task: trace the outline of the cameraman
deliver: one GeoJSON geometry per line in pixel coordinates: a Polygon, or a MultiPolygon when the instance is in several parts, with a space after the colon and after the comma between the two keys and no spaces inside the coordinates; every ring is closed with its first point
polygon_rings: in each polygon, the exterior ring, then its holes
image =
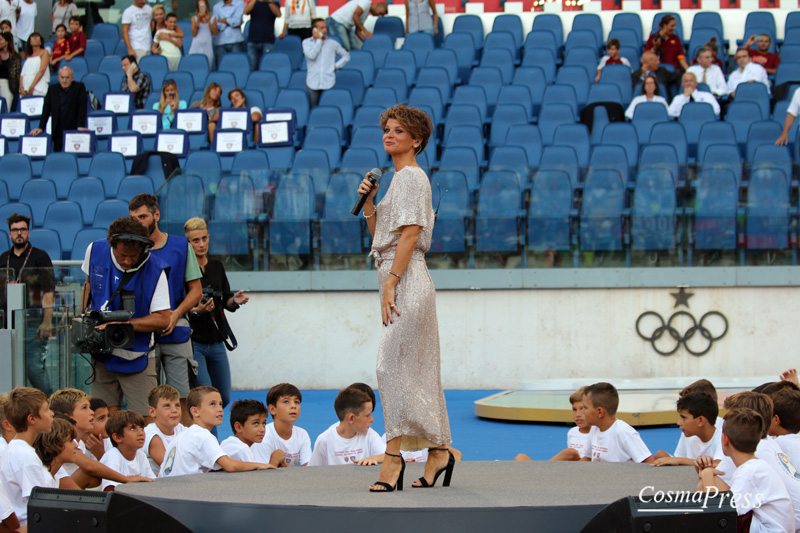
{"type": "Polygon", "coordinates": [[[689,67],[685,58],[685,54],[682,42],[680,37],[674,33],[677,26],[677,21],[673,15],[664,15],[659,22],[659,30],[652,34],[649,38],[645,46],[646,51],[652,51],[658,55],[660,63],[672,65],[676,70],[685,72],[689,67]]]}
{"type": "MultiPolygon", "coordinates": [[[[121,408],[123,394],[127,402],[127,408],[143,414],[148,412],[148,392],[157,385],[154,355],[152,349],[152,332],[168,328],[170,321],[170,305],[167,281],[168,265],[148,252],[152,244],[145,228],[134,217],[121,217],[111,224],[106,239],[99,239],[88,246],[82,268],[87,277],[83,298],[83,309],[114,311],[124,309],[122,300],[133,300],[131,323],[134,330],[134,344],[131,350],[115,349],[112,355],[93,355],[95,378],[91,387],[91,395],[105,400],[112,415],[121,408]],[[123,290],[118,291],[119,285],[124,282],[123,290]]],[[[105,324],[97,327],[103,330],[105,324]]]]}
{"type": "Polygon", "coordinates": [[[229,404],[231,389],[231,375],[226,350],[225,341],[229,338],[227,325],[222,310],[235,311],[250,300],[241,290],[234,294],[231,290],[223,265],[220,261],[208,258],[209,236],[206,222],[198,216],[187,221],[184,226],[185,235],[193,249],[202,272],[203,299],[190,312],[190,321],[192,328],[192,342],[194,350],[194,357],[198,364],[197,386],[211,385],[218,389],[221,395],[223,406],[229,404]]]}

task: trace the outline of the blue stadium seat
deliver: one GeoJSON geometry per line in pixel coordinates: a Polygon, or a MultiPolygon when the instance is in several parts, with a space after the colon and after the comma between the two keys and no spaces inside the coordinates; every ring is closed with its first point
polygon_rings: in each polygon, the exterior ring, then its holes
{"type": "Polygon", "coordinates": [[[476,106],[469,104],[453,104],[450,108],[445,122],[443,138],[446,140],[450,131],[454,126],[466,125],[481,128],[483,123],[480,111],[476,106]]]}
{"type": "Polygon", "coordinates": [[[775,140],[781,135],[783,128],[781,124],[775,121],[765,120],[752,123],[749,129],[745,153],[745,160],[753,163],[756,150],[760,145],[765,144],[774,145],[775,140]]]}
{"type": "Polygon", "coordinates": [[[287,54],[279,53],[269,53],[262,56],[259,65],[259,71],[271,72],[275,74],[278,80],[279,87],[284,88],[288,87],[292,72],[291,60],[287,54]]]}
{"type": "Polygon", "coordinates": [[[310,255],[312,248],[312,229],[311,222],[314,217],[315,194],[314,183],[309,175],[297,173],[292,173],[284,176],[280,179],[275,195],[274,206],[268,229],[269,235],[269,253],[287,255],[310,255]]]}
{"type": "MultiPolygon", "coordinates": [[[[636,71],[640,69],[641,65],[640,52],[640,48],[636,48],[628,46],[623,45],[620,50],[620,56],[627,59],[629,61],[631,70],[636,71]]],[[[640,94],[635,92],[634,92],[634,94],[640,94]]],[[[663,94],[667,94],[666,92],[663,94]]]]}
{"type": "MultiPolygon", "coordinates": [[[[731,172],[723,169],[705,169],[698,175],[693,212],[693,232],[689,232],[690,240],[693,234],[693,248],[697,250],[735,250],[737,243],[737,214],[739,203],[738,183],[731,172]]],[[[691,255],[691,246],[688,251],[691,255]]]]}
{"type": "Polygon", "coordinates": [[[161,217],[159,223],[160,229],[168,233],[180,234],[186,221],[190,218],[203,215],[205,202],[205,192],[201,178],[190,175],[177,175],[169,179],[158,194],[161,217]]]}
{"type": "Polygon", "coordinates": [[[474,126],[455,126],[450,131],[443,143],[443,148],[465,147],[473,150],[478,158],[479,164],[484,165],[486,162],[485,154],[484,137],[481,129],[474,126]]]}
{"type": "Polygon", "coordinates": [[[547,87],[545,91],[542,103],[542,115],[551,106],[559,104],[565,104],[572,110],[572,120],[576,121],[578,114],[578,107],[577,98],[575,91],[571,85],[566,85],[554,84],[547,87]]]}
{"type": "Polygon", "coordinates": [[[761,108],[761,117],[764,121],[770,117],[770,97],[766,86],[760,83],[742,83],[737,88],[734,101],[737,103],[746,102],[754,102],[761,108]]]}
{"type": "Polygon", "coordinates": [[[209,73],[209,65],[208,58],[202,54],[192,54],[190,55],[185,55],[181,58],[178,69],[179,72],[187,72],[192,75],[194,82],[194,90],[204,90],[206,86],[206,79],[209,73]]]}
{"type": "Polygon", "coordinates": [[[471,14],[465,14],[455,17],[453,26],[452,33],[460,32],[468,34],[472,37],[474,48],[479,49],[483,48],[484,40],[484,29],[482,20],[479,16],[471,14]]]}
{"type": "Polygon", "coordinates": [[[535,109],[530,92],[527,87],[518,85],[503,86],[498,96],[497,106],[493,116],[493,124],[502,106],[509,105],[520,106],[524,109],[523,118],[528,122],[533,122],[537,118],[534,114],[535,109]]]}
{"type": "Polygon", "coordinates": [[[389,36],[393,47],[397,39],[405,36],[405,31],[402,19],[395,16],[384,16],[377,19],[374,27],[373,34],[385,34],[389,36]]]}
{"type": "Polygon", "coordinates": [[[570,51],[575,48],[584,48],[592,50],[594,52],[595,62],[598,58],[599,45],[595,33],[590,30],[572,30],[567,37],[564,50],[568,56],[570,51]]]}
{"type": "Polygon", "coordinates": [[[622,97],[622,104],[626,108],[632,98],[631,73],[630,67],[623,65],[608,65],[601,70],[600,83],[610,83],[615,84],[619,87],[622,97]]]}
{"type": "Polygon", "coordinates": [[[506,171],[489,171],[484,174],[481,184],[478,198],[477,211],[475,222],[475,243],[477,252],[518,252],[524,241],[524,233],[520,232],[524,213],[521,208],[521,190],[518,178],[515,173],[506,171]]]}
{"type": "Polygon", "coordinates": [[[351,141],[351,146],[363,147],[373,150],[378,158],[380,168],[389,164],[389,157],[384,148],[382,137],[383,133],[379,127],[375,126],[365,126],[354,129],[351,141]]]}
{"type": "Polygon", "coordinates": [[[231,172],[234,173],[262,170],[266,170],[270,167],[268,158],[265,152],[258,150],[248,150],[236,154],[232,163],[231,172]]]}
{"type": "Polygon", "coordinates": [[[62,260],[62,247],[58,232],[52,229],[47,229],[39,228],[37,229],[31,229],[29,236],[30,242],[36,246],[36,247],[45,251],[51,260],[62,260]]]}
{"type": "Polygon", "coordinates": [[[362,127],[378,127],[381,114],[385,108],[378,106],[364,106],[357,108],[353,121],[353,128],[356,129],[362,127]]]}
{"type": "Polygon", "coordinates": [[[678,159],[678,156],[673,145],[669,144],[655,144],[651,143],[643,148],[640,157],[638,168],[639,173],[636,179],[637,185],[640,176],[647,171],[654,171],[659,172],[664,175],[669,175],[673,191],[677,186],[681,185],[682,179],[682,174],[678,159]]]}
{"type": "Polygon", "coordinates": [[[203,185],[203,189],[211,195],[215,194],[222,172],[222,164],[219,155],[213,151],[194,151],[189,154],[183,168],[184,174],[198,177],[203,185]]]}
{"type": "Polygon", "coordinates": [[[555,131],[560,124],[570,124],[575,123],[574,110],[570,105],[562,103],[554,103],[543,107],[538,120],[538,124],[544,144],[546,146],[552,144],[555,131]]]}
{"type": "MultiPolygon", "coordinates": [[[[395,104],[398,100],[394,89],[386,86],[378,86],[367,89],[361,106],[370,106],[379,107],[383,109],[390,107],[395,104]]],[[[402,72],[395,70],[394,73],[402,77],[402,72]]]]}
{"type": "Polygon", "coordinates": [[[88,91],[92,92],[102,103],[104,95],[111,91],[108,75],[96,73],[97,74],[89,74],[85,76],[82,81],[88,91]]]}
{"type": "Polygon", "coordinates": [[[750,126],[754,123],[763,119],[760,107],[755,102],[732,102],[728,107],[724,120],[734,128],[737,143],[739,144],[740,150],[744,151],[747,143],[750,126]]]}
{"type": "Polygon", "coordinates": [[[589,164],[590,170],[612,170],[616,171],[625,183],[632,181],[628,164],[626,151],[621,145],[598,145],[593,148],[589,164]]]}
{"type": "Polygon", "coordinates": [[[527,242],[529,250],[541,252],[550,250],[563,251],[571,250],[571,219],[573,212],[573,188],[567,173],[562,171],[554,170],[539,170],[535,176],[531,188],[527,224],[527,242]]]}
{"type": "Polygon", "coordinates": [[[744,27],[743,40],[747,40],[751,35],[767,33],[771,36],[772,40],[770,52],[775,52],[775,48],[776,26],[775,19],[772,13],[768,11],[755,11],[747,14],[744,27]]]}
{"type": "Polygon", "coordinates": [[[556,43],[560,46],[564,43],[563,30],[563,25],[560,16],[556,14],[543,14],[541,13],[534,17],[532,31],[543,30],[552,32],[556,39],[556,43]]]}
{"type": "MultiPolygon", "coordinates": [[[[682,124],[675,122],[667,122],[663,123],[659,123],[652,129],[649,144],[666,144],[671,145],[674,149],[680,165],[685,165],[688,161],[688,144],[685,130],[682,124]]],[[[702,141],[702,135],[703,127],[713,124],[721,124],[718,122],[704,124],[701,128],[700,139],[702,141]]]]}
{"type": "Polygon", "coordinates": [[[714,113],[713,109],[710,104],[698,102],[689,102],[682,108],[679,121],[684,127],[686,133],[689,158],[696,158],[697,145],[701,128],[705,123],[717,121],[718,117],[714,113]]]}
{"type": "Polygon", "coordinates": [[[430,253],[463,253],[467,251],[467,247],[471,240],[472,219],[471,215],[472,207],[470,199],[472,194],[467,185],[466,179],[462,172],[455,171],[438,171],[431,176],[432,194],[432,203],[437,212],[437,217],[432,236],[430,253]]]}
{"type": "Polygon", "coordinates": [[[153,89],[156,90],[156,88],[160,89],[169,70],[167,59],[160,55],[148,55],[141,58],[138,63],[141,70],[149,75],[151,79],[153,89]]]}
{"type": "Polygon", "coordinates": [[[546,49],[539,50],[535,53],[531,53],[524,55],[521,63],[521,67],[537,67],[541,69],[545,76],[547,83],[553,83],[556,78],[556,59],[552,52],[546,49]]]}
{"type": "Polygon", "coordinates": [[[375,74],[375,62],[373,56],[370,52],[362,50],[352,50],[350,53],[350,60],[343,68],[347,70],[356,70],[361,73],[365,86],[369,87],[373,85],[375,74]]]}
{"type": "MultiPolygon", "coordinates": [[[[453,50],[445,49],[435,49],[429,53],[424,67],[438,67],[446,70],[451,83],[458,85],[462,82],[458,69],[457,56],[453,50]]],[[[371,81],[367,84],[371,86],[371,81]]],[[[351,54],[351,63],[352,61],[352,52],[351,54]]]]}
{"type": "Polygon", "coordinates": [[[343,124],[346,130],[348,125],[352,124],[354,113],[354,108],[350,92],[344,89],[338,89],[334,88],[323,91],[319,103],[320,107],[336,107],[340,113],[343,124]]]}
{"type": "Polygon", "coordinates": [[[524,33],[520,17],[516,14],[500,14],[495,17],[491,32],[507,32],[511,34],[514,39],[514,42],[517,49],[521,48],[523,44],[524,33]]]}
{"type": "Polygon", "coordinates": [[[575,92],[578,104],[581,108],[586,105],[590,90],[590,86],[593,81],[582,67],[575,65],[567,65],[559,68],[556,79],[556,84],[572,86],[575,92]]]}
{"type": "Polygon", "coordinates": [[[440,93],[441,98],[444,103],[450,103],[452,99],[453,85],[446,70],[442,68],[434,67],[424,67],[419,70],[416,85],[417,88],[428,87],[436,88],[440,93]]]}
{"type": "MultiPolygon", "coordinates": [[[[82,81],[84,76],[86,76],[90,71],[88,63],[84,57],[77,56],[69,60],[62,60],[59,65],[59,69],[63,67],[68,67],[72,68],[75,81],[82,81]]],[[[55,72],[57,78],[57,71],[56,73],[55,72]]]]}
{"type": "Polygon", "coordinates": [[[295,152],[294,147],[285,146],[283,147],[274,147],[261,149],[267,156],[270,169],[281,169],[285,170],[290,168],[293,163],[295,152]]]}
{"type": "MultiPolygon", "coordinates": [[[[310,111],[307,128],[310,131],[318,127],[332,128],[336,130],[344,147],[347,140],[346,136],[347,132],[343,122],[341,113],[337,107],[327,106],[317,106],[310,111]]],[[[308,146],[305,142],[303,146],[308,146]]]]}
{"type": "Polygon", "coordinates": [[[469,85],[482,88],[485,96],[485,100],[489,110],[492,111],[497,104],[497,100],[500,90],[504,85],[502,73],[499,69],[491,66],[485,67],[477,67],[473,69],[469,81],[469,85]]]}
{"type": "Polygon", "coordinates": [[[507,130],[505,144],[510,147],[517,146],[525,150],[527,160],[529,165],[534,168],[538,167],[541,161],[543,146],[541,135],[538,126],[529,124],[523,125],[513,125],[507,130]]]}
{"type": "Polygon", "coordinates": [[[707,146],[703,152],[698,154],[698,167],[704,171],[721,170],[731,173],[738,187],[742,183],[743,177],[741,155],[737,146],[728,144],[712,144],[707,146]]]}
{"type": "Polygon", "coordinates": [[[434,48],[433,36],[423,32],[417,32],[406,35],[401,49],[412,53],[414,57],[416,66],[418,69],[424,66],[428,55],[434,48]]]}
{"type": "Polygon", "coordinates": [[[628,236],[623,233],[625,209],[625,185],[619,173],[613,170],[603,170],[591,169],[588,174],[583,192],[583,199],[580,215],[580,246],[582,251],[623,251],[624,241],[628,236]]]}
{"type": "MultiPolygon", "coordinates": [[[[632,235],[631,244],[634,250],[652,251],[657,250],[676,250],[677,203],[675,188],[671,177],[659,169],[640,171],[637,177],[631,211],[631,231],[632,235]]],[[[682,263],[682,255],[679,249],[679,263],[682,263]]]]}
{"type": "Polygon", "coordinates": [[[0,205],[11,202],[10,201],[7,187],[5,183],[5,182],[0,181],[0,205]]]}
{"type": "Polygon", "coordinates": [[[304,143],[304,149],[314,149],[323,150],[326,154],[328,162],[332,168],[339,166],[341,159],[341,142],[338,131],[334,128],[328,127],[317,127],[307,133],[304,143]]]}
{"type": "Polygon", "coordinates": [[[102,152],[94,155],[89,169],[88,176],[99,178],[103,183],[107,198],[111,198],[115,197],[120,183],[126,174],[126,167],[123,155],[115,152],[102,152]]]}
{"type": "MultiPolygon", "coordinates": [[[[745,211],[746,217],[744,243],[747,250],[767,250],[774,249],[783,250],[789,248],[789,211],[790,203],[788,179],[781,170],[771,168],[756,170],[751,177],[745,211]]],[[[739,251],[744,255],[744,250],[739,251]]]]}
{"type": "Polygon", "coordinates": [[[45,228],[55,230],[59,235],[61,242],[66,243],[74,242],[75,235],[83,228],[83,217],[81,207],[76,203],[69,201],[59,201],[51,204],[47,209],[43,226],[45,228]]]}
{"type": "Polygon", "coordinates": [[[261,92],[266,107],[273,107],[280,91],[280,88],[277,76],[273,72],[256,71],[251,72],[245,87],[246,90],[255,90],[261,92]]]}
{"type": "Polygon", "coordinates": [[[456,88],[453,98],[453,105],[473,105],[478,109],[481,115],[483,123],[487,125],[489,118],[488,105],[486,93],[483,87],[477,86],[463,85],[456,88]]]}
{"type": "Polygon", "coordinates": [[[516,44],[514,37],[512,34],[506,31],[494,31],[487,35],[484,45],[484,53],[489,50],[496,49],[501,49],[508,50],[511,54],[515,65],[519,65],[521,60],[521,50],[516,44]]]}
{"type": "Polygon", "coordinates": [[[355,70],[338,70],[336,73],[336,87],[340,89],[345,89],[350,92],[354,106],[360,105],[365,91],[365,85],[361,73],[355,70]]]}
{"type": "Polygon", "coordinates": [[[627,107],[627,103],[625,103],[624,98],[619,86],[616,84],[600,82],[592,85],[591,86],[588,92],[586,103],[590,104],[598,102],[614,102],[618,103],[624,107],[627,107]]]}
{"type": "Polygon", "coordinates": [[[596,47],[599,48],[603,43],[603,36],[604,34],[600,17],[594,13],[582,13],[576,15],[573,21],[571,33],[581,30],[589,30],[594,33],[596,40],[596,47]]]}
{"type": "Polygon", "coordinates": [[[785,20],[785,31],[796,28],[800,28],[800,12],[795,11],[787,14],[785,20]]]}
{"type": "Polygon", "coordinates": [[[363,252],[364,246],[361,220],[351,215],[350,211],[352,207],[353,191],[357,189],[364,176],[360,173],[336,173],[331,178],[326,192],[322,216],[319,221],[320,239],[320,254],[359,254],[363,252]]]}
{"type": "MultiPolygon", "coordinates": [[[[459,77],[462,81],[468,78],[470,70],[475,62],[476,47],[472,36],[466,33],[454,33],[449,34],[445,39],[444,45],[444,49],[453,51],[456,55],[459,77]]],[[[460,20],[463,16],[457,17],[456,20],[460,20]]]]}
{"type": "Polygon", "coordinates": [[[444,149],[442,155],[440,163],[440,170],[455,171],[462,172],[467,180],[467,185],[472,192],[477,191],[479,184],[480,174],[478,156],[474,149],[466,147],[452,147],[444,149]]]}
{"type": "Polygon", "coordinates": [[[279,94],[275,103],[275,108],[294,108],[296,115],[297,127],[303,129],[306,127],[310,110],[308,98],[306,91],[293,89],[283,89],[279,94]]]}
{"type": "Polygon", "coordinates": [[[481,58],[480,66],[485,67],[493,67],[499,69],[501,74],[504,86],[512,82],[515,65],[512,54],[508,50],[495,48],[493,49],[485,50],[481,58]]]}
{"type": "Polygon", "coordinates": [[[578,156],[578,162],[583,167],[589,164],[590,144],[590,139],[588,127],[583,124],[561,124],[556,130],[554,136],[553,145],[571,146],[575,149],[578,156]]]}
{"type": "Polygon", "coordinates": [[[782,62],[778,65],[775,76],[774,86],[777,87],[783,83],[788,82],[796,81],[800,80],[800,63],[790,62],[782,62]]]}
{"type": "Polygon", "coordinates": [[[526,152],[522,147],[516,146],[499,146],[493,150],[489,160],[488,171],[509,171],[514,172],[517,176],[520,184],[524,186],[528,184],[529,168],[526,152]]]}
{"type": "Polygon", "coordinates": [[[48,207],[57,201],[57,197],[55,185],[53,182],[47,179],[31,179],[24,184],[20,195],[19,202],[30,206],[33,214],[33,225],[37,227],[42,227],[48,207]]]}
{"type": "Polygon", "coordinates": [[[564,65],[574,65],[581,66],[587,71],[587,75],[593,80],[596,75],[597,66],[598,62],[597,53],[594,49],[586,47],[576,47],[565,52],[564,65]]]}
{"type": "Polygon", "coordinates": [[[182,41],[181,52],[184,54],[190,50],[192,45],[193,39],[191,28],[191,23],[189,20],[177,21],[177,26],[183,31],[184,35],[182,41]]]}
{"type": "MultiPolygon", "coordinates": [[[[782,46],[781,46],[779,55],[782,62],[791,62],[797,57],[800,52],[800,39],[796,39],[795,44],[787,44],[786,40],[782,46]]],[[[791,30],[787,29],[787,37],[790,32],[799,35],[800,28],[796,28],[791,30]]]]}
{"type": "Polygon", "coordinates": [[[641,47],[644,41],[642,21],[638,13],[617,13],[614,17],[612,23],[611,31],[624,29],[628,29],[632,31],[636,34],[637,40],[630,45],[634,46],[641,47]]]}
{"type": "Polygon", "coordinates": [[[97,205],[105,200],[105,190],[101,179],[93,177],[85,177],[74,181],[71,186],[67,199],[80,205],[83,213],[83,222],[86,227],[92,224],[97,205]]]}
{"type": "Polygon", "coordinates": [[[93,26],[91,35],[91,39],[102,43],[105,51],[104,55],[111,55],[113,52],[116,46],[121,40],[119,27],[115,24],[105,23],[100,23],[93,26]]]}
{"type": "Polygon", "coordinates": [[[250,67],[247,54],[243,53],[227,53],[222,56],[220,63],[217,67],[217,71],[222,72],[229,72],[235,76],[235,87],[245,87],[250,71],[250,67]]]}
{"type": "Polygon", "coordinates": [[[535,54],[542,50],[550,50],[557,63],[562,60],[561,47],[561,43],[558,43],[555,34],[548,30],[535,30],[528,33],[523,48],[523,56],[529,54],[535,54]]]}
{"type": "Polygon", "coordinates": [[[108,228],[118,217],[129,216],[128,202],[115,199],[110,200],[106,200],[98,205],[95,212],[94,217],[93,227],[107,231],[108,228]]]}
{"type": "MultiPolygon", "coordinates": [[[[641,47],[641,41],[638,40],[638,36],[635,30],[624,28],[612,29],[609,33],[606,42],[607,42],[614,38],[618,39],[621,44],[625,44],[628,48],[632,48],[638,51],[641,47]]],[[[621,53],[621,46],[620,49],[620,56],[623,57],[621,53]]],[[[604,50],[607,46],[603,46],[604,50]]]]}
{"type": "Polygon", "coordinates": [[[355,172],[363,174],[370,169],[382,166],[374,149],[368,148],[360,148],[349,148],[344,152],[340,166],[341,172],[355,172]]]}
{"type": "Polygon", "coordinates": [[[607,124],[602,131],[601,144],[615,144],[623,147],[625,150],[629,167],[633,168],[638,164],[639,148],[639,140],[637,132],[633,125],[628,123],[617,122],[607,124]]]}
{"type": "Polygon", "coordinates": [[[787,180],[792,180],[792,159],[788,147],[784,146],[776,146],[772,143],[759,145],[756,149],[752,161],[752,169],[754,173],[763,169],[776,169],[781,170],[787,180]]]}
{"type": "Polygon", "coordinates": [[[57,192],[59,198],[66,198],[69,192],[69,188],[74,180],[78,179],[79,175],[77,160],[73,154],[63,153],[51,153],[45,160],[42,174],[55,183],[57,192]]]}
{"type": "MultiPolygon", "coordinates": [[[[88,245],[97,240],[107,238],[107,229],[93,228],[81,229],[75,236],[74,242],[68,244],[64,243],[62,250],[62,255],[64,250],[70,249],[70,260],[76,260],[83,261],[88,245]]],[[[71,276],[81,282],[85,281],[86,274],[80,271],[80,267],[74,267],[71,271],[71,276]]]]}
{"type": "Polygon", "coordinates": [[[697,159],[699,160],[703,157],[708,146],[715,144],[729,144],[738,147],[736,136],[734,129],[729,122],[719,121],[721,122],[710,122],[703,125],[700,132],[697,150],[697,159]]]}
{"type": "Polygon", "coordinates": [[[416,81],[416,60],[414,54],[407,50],[395,50],[387,54],[384,65],[384,68],[389,69],[398,69],[403,71],[409,85],[414,85],[416,81]]]}
{"type": "Polygon", "coordinates": [[[572,146],[559,146],[554,145],[545,147],[542,153],[541,160],[539,167],[539,172],[552,170],[565,172],[568,176],[571,184],[574,190],[580,184],[581,180],[581,172],[576,151],[572,146]]]}
{"type": "Polygon", "coordinates": [[[385,58],[388,53],[394,49],[394,44],[393,39],[386,34],[377,33],[379,34],[373,34],[372,38],[366,40],[363,44],[362,50],[368,52],[372,55],[376,69],[380,69],[384,67],[385,58]]]}
{"type": "Polygon", "coordinates": [[[116,198],[127,203],[135,196],[142,193],[153,194],[155,190],[152,179],[150,177],[142,175],[128,175],[120,183],[116,198]]]}
{"type": "Polygon", "coordinates": [[[0,158],[0,174],[8,187],[8,195],[11,200],[18,200],[24,184],[31,179],[33,174],[30,159],[28,156],[21,154],[7,154],[0,158]]]}
{"type": "Polygon", "coordinates": [[[432,112],[431,116],[434,126],[443,125],[444,111],[444,103],[438,89],[422,87],[413,89],[409,95],[408,104],[412,106],[428,106],[432,112]]]}
{"type": "Polygon", "coordinates": [[[314,189],[318,195],[323,195],[327,189],[329,180],[334,168],[338,167],[342,163],[339,160],[335,165],[331,162],[327,152],[319,146],[315,144],[310,144],[315,148],[305,148],[297,152],[291,169],[292,173],[302,173],[310,175],[313,179],[314,189]]]}
{"type": "Polygon", "coordinates": [[[213,237],[210,242],[209,252],[215,255],[250,255],[250,229],[248,222],[254,219],[256,214],[256,198],[255,189],[252,179],[246,175],[232,175],[225,177],[221,180],[214,201],[214,214],[209,223],[209,231],[213,237]]]}
{"type": "Polygon", "coordinates": [[[271,53],[276,52],[285,54],[289,57],[292,68],[294,70],[300,69],[303,62],[304,57],[302,49],[302,41],[299,36],[286,34],[283,39],[276,39],[274,49],[271,53]]]}
{"type": "Polygon", "coordinates": [[[124,74],[121,69],[121,56],[114,56],[108,55],[101,59],[97,69],[97,73],[107,74],[112,91],[118,91],[123,80],[124,74]]]}
{"type": "MultiPolygon", "coordinates": [[[[409,85],[406,78],[404,71],[397,69],[381,69],[376,75],[372,89],[379,88],[392,90],[395,96],[394,97],[393,103],[403,101],[407,98],[409,85]]],[[[362,105],[375,105],[373,104],[368,104],[362,101],[362,105]]]]}

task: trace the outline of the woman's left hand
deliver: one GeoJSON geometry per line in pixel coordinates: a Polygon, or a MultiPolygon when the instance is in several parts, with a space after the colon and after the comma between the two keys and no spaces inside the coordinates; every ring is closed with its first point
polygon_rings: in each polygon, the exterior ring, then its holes
{"type": "Polygon", "coordinates": [[[400,316],[400,312],[395,303],[395,286],[388,284],[384,286],[383,298],[381,311],[382,315],[382,321],[385,327],[390,323],[393,323],[393,318],[392,313],[394,313],[398,316],[400,316]]]}
{"type": "Polygon", "coordinates": [[[238,291],[238,292],[234,294],[233,299],[234,302],[240,306],[245,304],[249,301],[249,297],[242,291],[238,291]]]}

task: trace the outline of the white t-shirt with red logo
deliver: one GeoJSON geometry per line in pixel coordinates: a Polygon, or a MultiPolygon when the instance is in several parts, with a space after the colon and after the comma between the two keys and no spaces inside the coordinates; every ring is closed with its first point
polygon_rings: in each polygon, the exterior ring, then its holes
{"type": "Polygon", "coordinates": [[[588,445],[590,447],[591,437],[591,431],[588,433],[581,433],[578,426],[572,428],[568,431],[567,442],[567,447],[575,449],[582,457],[588,445]]]}
{"type": "Polygon", "coordinates": [[[309,463],[312,454],[310,438],[307,432],[303,429],[296,426],[292,426],[292,435],[287,441],[280,437],[274,427],[274,423],[271,423],[266,426],[266,432],[262,443],[254,443],[251,448],[258,462],[269,463],[271,455],[276,450],[281,449],[284,453],[287,466],[291,467],[304,465],[309,463]]]}
{"type": "Polygon", "coordinates": [[[631,462],[640,463],[652,455],[642,440],[638,432],[627,423],[618,419],[606,431],[602,431],[596,426],[592,426],[590,433],[590,443],[581,456],[589,458],[593,461],[610,462],[631,462]]]}
{"type": "Polygon", "coordinates": [[[334,424],[319,436],[316,441],[308,466],[343,465],[352,464],[356,461],[375,455],[385,453],[385,445],[378,434],[374,430],[370,433],[358,434],[348,439],[342,438],[337,431],[338,424],[334,424]]]}

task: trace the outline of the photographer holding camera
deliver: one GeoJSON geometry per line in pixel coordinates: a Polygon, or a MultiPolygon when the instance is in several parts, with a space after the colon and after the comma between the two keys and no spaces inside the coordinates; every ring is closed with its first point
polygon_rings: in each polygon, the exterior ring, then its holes
{"type": "MultiPolygon", "coordinates": [[[[109,350],[108,345],[118,339],[107,339],[105,347],[99,342],[82,344],[91,348],[95,378],[91,386],[91,395],[106,400],[111,415],[120,409],[124,394],[128,409],[143,413],[148,413],[147,394],[157,385],[152,333],[167,328],[170,322],[170,303],[167,276],[169,269],[167,264],[149,253],[153,244],[145,228],[133,217],[120,217],[110,225],[106,239],[99,239],[88,246],[82,268],[87,277],[83,297],[83,309],[92,311],[89,317],[83,317],[83,322],[104,322],[95,318],[102,314],[93,311],[126,311],[130,313],[129,323],[133,331],[130,349],[116,348],[109,350]]],[[[109,321],[95,326],[95,331],[102,331],[112,325],[119,316],[110,315],[109,321]]],[[[80,328],[73,323],[73,339],[80,328]]],[[[92,338],[94,330],[85,335],[92,338]]]]}
{"type": "Polygon", "coordinates": [[[658,55],[661,64],[671,64],[678,71],[686,71],[689,67],[685,58],[685,54],[682,42],[680,37],[674,33],[677,26],[677,21],[673,15],[664,15],[659,22],[659,30],[652,34],[649,38],[645,46],[646,51],[652,51],[658,55]]]}
{"type": "Polygon", "coordinates": [[[219,390],[224,405],[229,404],[231,389],[231,376],[226,347],[232,351],[236,346],[236,341],[225,318],[223,309],[233,312],[250,300],[243,291],[232,293],[223,265],[220,261],[208,258],[209,238],[206,221],[198,217],[187,220],[184,226],[185,234],[194,251],[203,274],[201,280],[203,288],[203,298],[189,313],[192,329],[192,342],[194,350],[194,357],[198,364],[197,386],[211,385],[219,390]]]}

